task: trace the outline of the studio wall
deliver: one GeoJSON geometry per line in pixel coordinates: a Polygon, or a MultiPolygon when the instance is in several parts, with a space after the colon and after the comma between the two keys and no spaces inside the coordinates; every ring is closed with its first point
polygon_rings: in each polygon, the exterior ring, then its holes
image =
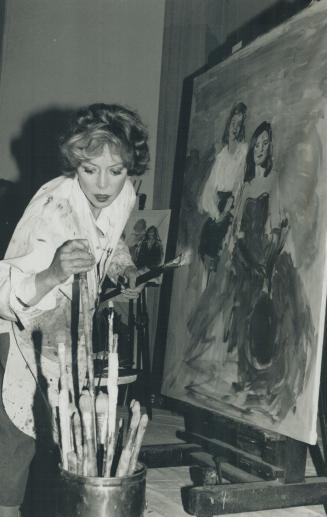
{"type": "Polygon", "coordinates": [[[15,0],[6,2],[2,71],[0,87],[0,116],[3,124],[0,139],[1,166],[0,177],[16,182],[23,181],[26,189],[33,190],[48,179],[48,172],[41,169],[54,166],[45,155],[53,152],[50,141],[56,131],[60,130],[66,111],[93,102],[117,102],[127,104],[137,109],[150,130],[151,167],[142,184],[142,191],[147,193],[147,207],[151,208],[156,147],[156,134],[165,0],[95,0],[91,2],[87,0],[29,0],[15,0]]]}

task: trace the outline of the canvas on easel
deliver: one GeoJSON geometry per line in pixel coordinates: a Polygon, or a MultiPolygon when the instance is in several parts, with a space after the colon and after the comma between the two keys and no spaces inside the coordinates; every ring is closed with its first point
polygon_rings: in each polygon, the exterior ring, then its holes
{"type": "Polygon", "coordinates": [[[322,3],[305,11],[195,79],[178,235],[178,251],[189,247],[193,254],[193,263],[174,275],[167,343],[163,389],[164,395],[309,443],[315,443],[320,371],[323,341],[326,292],[327,138],[327,5],[322,3]]]}

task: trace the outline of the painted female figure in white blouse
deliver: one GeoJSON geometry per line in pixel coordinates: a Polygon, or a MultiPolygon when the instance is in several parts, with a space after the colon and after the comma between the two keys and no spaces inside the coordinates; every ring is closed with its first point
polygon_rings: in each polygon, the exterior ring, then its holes
{"type": "Polygon", "coordinates": [[[210,272],[216,269],[220,253],[229,227],[233,218],[234,208],[237,204],[242,182],[247,146],[244,141],[245,135],[245,121],[247,108],[243,102],[238,102],[232,108],[226,123],[222,139],[223,147],[216,155],[210,174],[204,186],[198,202],[199,211],[209,216],[202,229],[200,240],[199,251],[201,257],[206,266],[208,273],[204,275],[203,290],[206,286],[210,272]]]}

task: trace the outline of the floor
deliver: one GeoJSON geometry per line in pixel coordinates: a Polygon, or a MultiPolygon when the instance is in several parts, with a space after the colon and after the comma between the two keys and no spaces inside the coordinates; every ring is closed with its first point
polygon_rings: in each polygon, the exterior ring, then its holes
{"type": "MultiPolygon", "coordinates": [[[[184,512],[181,500],[181,488],[191,484],[189,472],[189,467],[147,469],[147,487],[146,492],[147,508],[143,517],[183,517],[190,515],[184,512]]],[[[53,496],[54,498],[53,481],[51,486],[51,470],[56,469],[57,464],[54,459],[50,468],[43,464],[43,473],[38,467],[39,481],[31,483],[28,500],[25,505],[25,511],[22,517],[55,517],[53,496]],[[49,497],[53,499],[49,506],[49,497]]],[[[178,443],[176,436],[176,431],[183,428],[183,419],[177,415],[161,409],[153,409],[153,419],[149,423],[144,442],[146,444],[159,444],[178,443]]],[[[322,506],[272,510],[237,514],[232,514],[236,517],[320,517],[326,515],[322,506]]],[[[307,475],[315,475],[314,468],[309,460],[307,466],[307,475]]]]}
{"type": "MultiPolygon", "coordinates": [[[[147,511],[144,517],[184,517],[188,515],[183,509],[181,501],[180,491],[181,487],[191,484],[188,467],[149,469],[147,473],[147,511]]],[[[174,415],[167,411],[154,409],[153,418],[149,425],[145,439],[145,444],[168,443],[176,443],[178,440],[175,435],[177,429],[183,429],[183,420],[180,416],[174,415]]],[[[322,505],[310,507],[301,507],[232,514],[235,517],[319,517],[326,515],[322,505]]],[[[314,467],[308,458],[307,467],[307,475],[315,475],[314,467]]]]}

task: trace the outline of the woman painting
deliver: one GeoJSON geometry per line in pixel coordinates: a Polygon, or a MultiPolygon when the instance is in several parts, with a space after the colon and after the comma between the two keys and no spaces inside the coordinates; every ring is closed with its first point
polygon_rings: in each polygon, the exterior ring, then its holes
{"type": "MultiPolygon", "coordinates": [[[[2,348],[1,361],[5,371],[3,382],[3,404],[0,409],[0,510],[8,517],[19,515],[19,506],[23,499],[28,469],[34,452],[36,438],[53,426],[54,407],[58,405],[58,388],[59,368],[57,354],[57,342],[64,339],[68,350],[72,342],[71,329],[72,300],[75,288],[74,275],[86,272],[92,314],[106,274],[116,281],[118,275],[124,275],[129,281],[129,287],[124,290],[126,298],[137,298],[139,289],[135,289],[136,269],[130,257],[127,247],[120,238],[136,199],[130,176],[143,174],[147,167],[149,156],[146,130],[138,115],[134,111],[118,105],[94,104],[80,111],[61,141],[61,152],[63,159],[63,175],[45,184],[34,196],[22,217],[13,235],[4,260],[0,262],[0,305],[2,348]]],[[[85,370],[82,353],[77,365],[82,382],[85,370]]],[[[81,313],[79,334],[83,327],[81,313]]]]}

